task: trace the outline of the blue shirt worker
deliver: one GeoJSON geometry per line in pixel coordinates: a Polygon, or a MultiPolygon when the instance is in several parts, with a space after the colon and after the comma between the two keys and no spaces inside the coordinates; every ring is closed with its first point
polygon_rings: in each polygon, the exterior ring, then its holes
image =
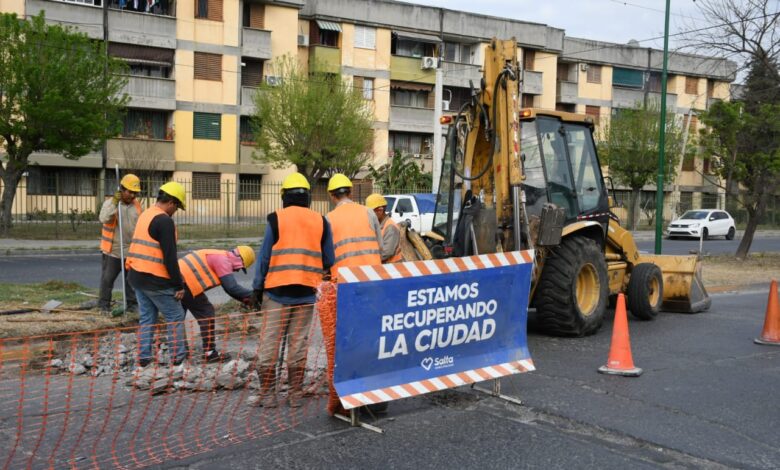
{"type": "Polygon", "coordinates": [[[334,263],[335,256],[330,225],[323,216],[309,209],[310,203],[310,186],[305,176],[296,172],[287,176],[282,185],[282,196],[283,208],[267,216],[267,223],[253,285],[253,302],[257,308],[262,301],[262,322],[259,341],[258,373],[261,379],[261,393],[256,405],[275,408],[278,404],[275,392],[276,378],[275,370],[281,343],[286,337],[288,377],[288,403],[290,407],[301,407],[308,345],[317,288],[334,263]]]}

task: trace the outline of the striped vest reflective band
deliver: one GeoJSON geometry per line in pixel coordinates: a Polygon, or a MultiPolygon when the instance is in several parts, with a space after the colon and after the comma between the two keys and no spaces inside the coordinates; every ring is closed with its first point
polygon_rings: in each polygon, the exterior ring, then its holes
{"type": "Polygon", "coordinates": [[[273,244],[269,267],[264,285],[265,289],[288,285],[302,285],[312,287],[318,286],[322,282],[323,269],[321,245],[324,227],[324,223],[321,215],[307,208],[295,206],[290,206],[276,211],[278,222],[278,241],[273,244]]]}
{"type": "MultiPolygon", "coordinates": [[[[111,253],[113,246],[113,240],[117,223],[119,212],[117,213],[110,222],[102,225],[100,247],[101,251],[108,254],[111,253]]],[[[137,200],[133,200],[134,205],[138,215],[142,214],[142,209],[139,202],[137,200]]]]}
{"type": "Polygon", "coordinates": [[[218,255],[227,256],[227,251],[223,250],[203,249],[189,253],[178,261],[179,266],[183,279],[193,296],[196,296],[208,290],[221,284],[219,277],[209,266],[207,260],[207,255],[218,255]]]}
{"type": "MultiPolygon", "coordinates": [[[[388,260],[384,261],[385,264],[390,263],[395,263],[403,261],[403,258],[401,254],[400,238],[399,242],[396,247],[395,252],[388,260]]],[[[391,226],[396,227],[396,230],[400,230],[392,219],[388,216],[386,216],[385,220],[381,227],[381,234],[384,240],[384,237],[386,230],[390,229],[391,226]]]]}
{"type": "Polygon", "coordinates": [[[369,265],[381,265],[381,258],[378,241],[369,221],[368,210],[365,206],[355,203],[346,203],[337,207],[327,215],[331,224],[335,253],[335,263],[332,269],[333,276],[337,276],[339,267],[369,265]]]}
{"type": "Polygon", "coordinates": [[[163,214],[167,215],[164,211],[155,205],[153,205],[142,213],[139,217],[128,252],[126,264],[127,268],[140,272],[147,273],[161,278],[170,279],[170,276],[163,262],[163,255],[161,247],[157,240],[150,237],[149,232],[149,227],[153,219],[158,215],[163,214]]]}

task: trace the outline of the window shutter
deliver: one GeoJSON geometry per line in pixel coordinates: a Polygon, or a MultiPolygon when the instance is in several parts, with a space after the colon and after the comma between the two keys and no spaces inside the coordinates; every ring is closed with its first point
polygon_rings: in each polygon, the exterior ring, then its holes
{"type": "Polygon", "coordinates": [[[353,79],[353,91],[362,95],[363,91],[364,77],[354,76],[353,79]]]}
{"type": "Polygon", "coordinates": [[[587,82],[592,83],[596,83],[601,84],[601,76],[602,66],[600,65],[590,64],[588,68],[587,75],[587,82]]]}
{"type": "Polygon", "coordinates": [[[207,19],[215,21],[223,21],[223,0],[208,0],[208,12],[207,19]]]}
{"type": "Polygon", "coordinates": [[[427,100],[426,107],[431,109],[435,107],[435,93],[431,92],[430,91],[427,95],[427,100]]]}
{"type": "Polygon", "coordinates": [[[698,79],[695,77],[686,77],[685,86],[685,90],[686,94],[698,94],[698,79]]]}
{"type": "Polygon", "coordinates": [[[221,140],[221,115],[212,113],[204,113],[194,112],[193,131],[193,137],[197,139],[221,140]]]}
{"type": "Polygon", "coordinates": [[[533,71],[534,67],[535,57],[535,51],[528,49],[524,49],[523,60],[523,66],[525,70],[533,71]]]}
{"type": "Polygon", "coordinates": [[[261,29],[265,29],[265,4],[254,4],[254,3],[250,5],[250,11],[249,26],[252,28],[261,29]]]}
{"type": "Polygon", "coordinates": [[[222,56],[219,54],[215,54],[200,52],[194,52],[194,78],[199,79],[217,81],[222,81],[222,76],[221,72],[222,66],[222,56]]]}
{"type": "Polygon", "coordinates": [[[263,62],[261,61],[249,60],[247,59],[243,68],[241,78],[241,85],[249,87],[260,87],[262,83],[263,71],[263,62]]]}
{"type": "Polygon", "coordinates": [[[596,106],[594,106],[586,105],[586,115],[590,116],[593,118],[594,124],[598,125],[599,124],[600,114],[600,107],[596,106]]]}
{"type": "Polygon", "coordinates": [[[220,173],[209,173],[193,172],[192,189],[192,199],[220,199],[220,173]]]}
{"type": "Polygon", "coordinates": [[[635,70],[615,67],[613,69],[613,85],[636,88],[643,88],[643,72],[639,70],[635,70]]]}

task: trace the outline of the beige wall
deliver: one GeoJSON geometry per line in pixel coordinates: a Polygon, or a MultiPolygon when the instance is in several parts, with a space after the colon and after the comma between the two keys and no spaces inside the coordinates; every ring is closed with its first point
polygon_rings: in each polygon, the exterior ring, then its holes
{"type": "Polygon", "coordinates": [[[24,0],[0,0],[0,12],[7,13],[16,13],[19,17],[24,16],[25,12],[25,4],[24,0]]]}
{"type": "Polygon", "coordinates": [[[730,100],[730,84],[727,82],[715,82],[713,92],[713,98],[724,100],[730,100]]]}
{"type": "Polygon", "coordinates": [[[555,110],[557,85],[556,81],[557,73],[557,55],[554,54],[537,51],[535,56],[534,67],[534,71],[543,72],[543,94],[535,98],[535,105],[541,108],[555,110]]]}
{"type": "Polygon", "coordinates": [[[612,97],[611,88],[612,90],[612,67],[606,66],[602,66],[601,81],[599,84],[587,82],[587,71],[583,71],[578,65],[578,96],[581,98],[611,101],[612,97]]]}
{"type": "MultiPolygon", "coordinates": [[[[274,59],[287,55],[294,57],[299,57],[299,49],[297,45],[297,37],[299,30],[304,29],[299,33],[308,35],[308,22],[298,20],[298,10],[294,8],[290,8],[265,4],[265,28],[271,31],[271,52],[274,59]]],[[[273,60],[265,62],[264,71],[264,75],[274,75],[273,66],[273,60]]]]}
{"type": "Polygon", "coordinates": [[[388,162],[389,132],[388,130],[380,129],[374,130],[374,142],[373,149],[374,155],[372,164],[376,167],[380,166],[388,162]]]}

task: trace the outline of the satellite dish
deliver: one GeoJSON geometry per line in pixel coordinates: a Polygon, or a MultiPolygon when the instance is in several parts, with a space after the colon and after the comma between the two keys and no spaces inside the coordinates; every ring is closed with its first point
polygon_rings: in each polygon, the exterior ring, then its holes
{"type": "Polygon", "coordinates": [[[638,41],[634,39],[630,39],[627,44],[632,47],[640,47],[640,45],[638,41]]]}

